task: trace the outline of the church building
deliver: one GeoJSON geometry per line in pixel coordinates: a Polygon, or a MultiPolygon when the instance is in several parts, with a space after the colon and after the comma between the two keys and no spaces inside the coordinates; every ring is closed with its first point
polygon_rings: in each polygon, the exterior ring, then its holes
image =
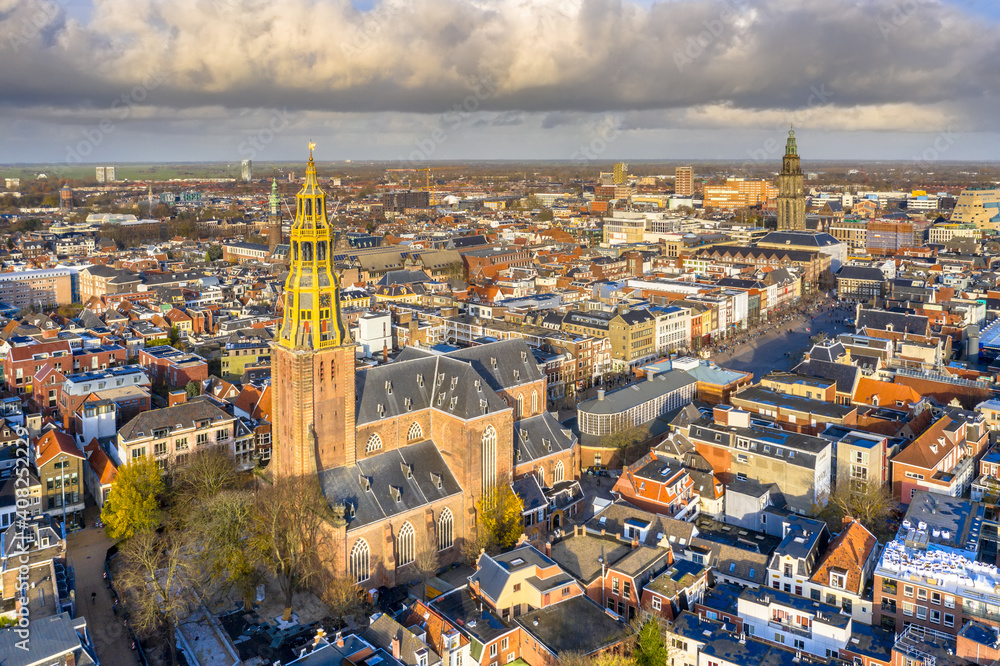
{"type": "Polygon", "coordinates": [[[442,566],[460,560],[463,541],[474,534],[478,501],[489,488],[514,481],[515,468],[555,483],[579,477],[579,444],[546,410],[547,380],[526,343],[518,338],[440,354],[418,347],[406,347],[393,362],[370,368],[356,368],[354,345],[340,315],[340,281],[333,264],[333,236],[311,151],[304,186],[297,196],[295,220],[290,232],[290,269],[285,288],[284,315],[272,358],[275,439],[272,468],[278,477],[317,476],[330,506],[345,517],[344,525],[333,527],[333,568],[368,588],[408,581],[418,576],[413,565],[419,553],[432,549],[442,566]]]}

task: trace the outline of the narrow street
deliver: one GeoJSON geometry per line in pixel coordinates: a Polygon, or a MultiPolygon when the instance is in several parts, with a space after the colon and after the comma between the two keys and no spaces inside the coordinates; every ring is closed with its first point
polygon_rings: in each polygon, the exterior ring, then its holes
{"type": "Polygon", "coordinates": [[[101,664],[124,665],[138,663],[137,653],[131,649],[131,640],[120,619],[112,610],[113,600],[104,578],[104,563],[107,550],[112,544],[102,529],[93,527],[94,522],[99,518],[99,511],[96,506],[88,506],[86,510],[87,528],[70,534],[67,539],[68,554],[74,568],[76,579],[77,614],[85,617],[101,664]]]}

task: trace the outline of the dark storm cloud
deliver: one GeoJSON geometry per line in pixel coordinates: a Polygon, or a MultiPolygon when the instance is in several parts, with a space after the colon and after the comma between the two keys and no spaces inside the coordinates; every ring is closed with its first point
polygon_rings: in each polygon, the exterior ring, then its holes
{"type": "Polygon", "coordinates": [[[158,82],[141,101],[173,120],[247,107],[283,108],[305,112],[442,114],[473,95],[479,111],[496,112],[493,124],[509,124],[520,112],[544,113],[543,129],[573,122],[578,115],[628,111],[637,127],[711,126],[722,123],[770,123],[774,112],[810,109],[809,121],[819,127],[841,127],[848,112],[871,127],[910,130],[923,123],[960,122],[972,129],[989,126],[991,109],[981,100],[995,96],[1000,73],[997,31],[950,5],[924,0],[761,0],[657,2],[649,6],[618,0],[385,0],[366,13],[355,10],[348,0],[288,0],[280,3],[251,0],[99,1],[86,24],[69,19],[52,0],[9,0],[0,6],[3,66],[0,70],[1,105],[34,116],[98,115],[154,75],[158,82]],[[492,81],[489,94],[480,95],[483,80],[492,81]]]}

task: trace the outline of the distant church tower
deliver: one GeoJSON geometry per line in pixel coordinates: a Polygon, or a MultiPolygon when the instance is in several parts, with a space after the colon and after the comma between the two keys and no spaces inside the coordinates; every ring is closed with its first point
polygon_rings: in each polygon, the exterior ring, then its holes
{"type": "Polygon", "coordinates": [[[273,179],[271,193],[269,201],[270,205],[268,220],[268,227],[269,231],[268,238],[269,254],[273,254],[276,248],[282,242],[282,222],[280,208],[280,201],[276,179],[273,179]]]}
{"type": "Polygon", "coordinates": [[[333,268],[330,227],[325,206],[325,193],[319,188],[311,145],[304,186],[297,195],[295,220],[290,233],[290,270],[285,287],[283,320],[272,354],[274,441],[272,465],[276,475],[283,477],[314,475],[320,470],[355,463],[355,346],[341,317],[339,279],[333,268]]]}
{"type": "Polygon", "coordinates": [[[781,171],[778,178],[777,215],[777,230],[805,230],[805,200],[803,176],[800,166],[800,159],[798,155],[794,131],[790,128],[786,146],[786,151],[783,159],[781,171]]]}

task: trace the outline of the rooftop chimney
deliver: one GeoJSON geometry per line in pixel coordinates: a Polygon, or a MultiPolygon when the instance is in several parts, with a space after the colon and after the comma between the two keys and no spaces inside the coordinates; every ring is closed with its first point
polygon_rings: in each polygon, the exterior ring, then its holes
{"type": "Polygon", "coordinates": [[[597,394],[597,399],[600,400],[604,400],[605,393],[605,389],[598,389],[597,394]]]}
{"type": "Polygon", "coordinates": [[[168,407],[170,407],[186,402],[187,396],[186,390],[181,389],[168,392],[168,407]]]}
{"type": "Polygon", "coordinates": [[[344,646],[344,642],[342,634],[342,632],[338,630],[336,634],[335,642],[337,647],[342,647],[344,646]]]}
{"type": "Polygon", "coordinates": [[[392,655],[394,659],[398,661],[400,658],[401,636],[400,632],[398,630],[391,641],[391,645],[392,655]]]}
{"type": "Polygon", "coordinates": [[[646,372],[646,377],[648,381],[652,381],[655,377],[657,373],[654,369],[647,369],[646,372]]]}

